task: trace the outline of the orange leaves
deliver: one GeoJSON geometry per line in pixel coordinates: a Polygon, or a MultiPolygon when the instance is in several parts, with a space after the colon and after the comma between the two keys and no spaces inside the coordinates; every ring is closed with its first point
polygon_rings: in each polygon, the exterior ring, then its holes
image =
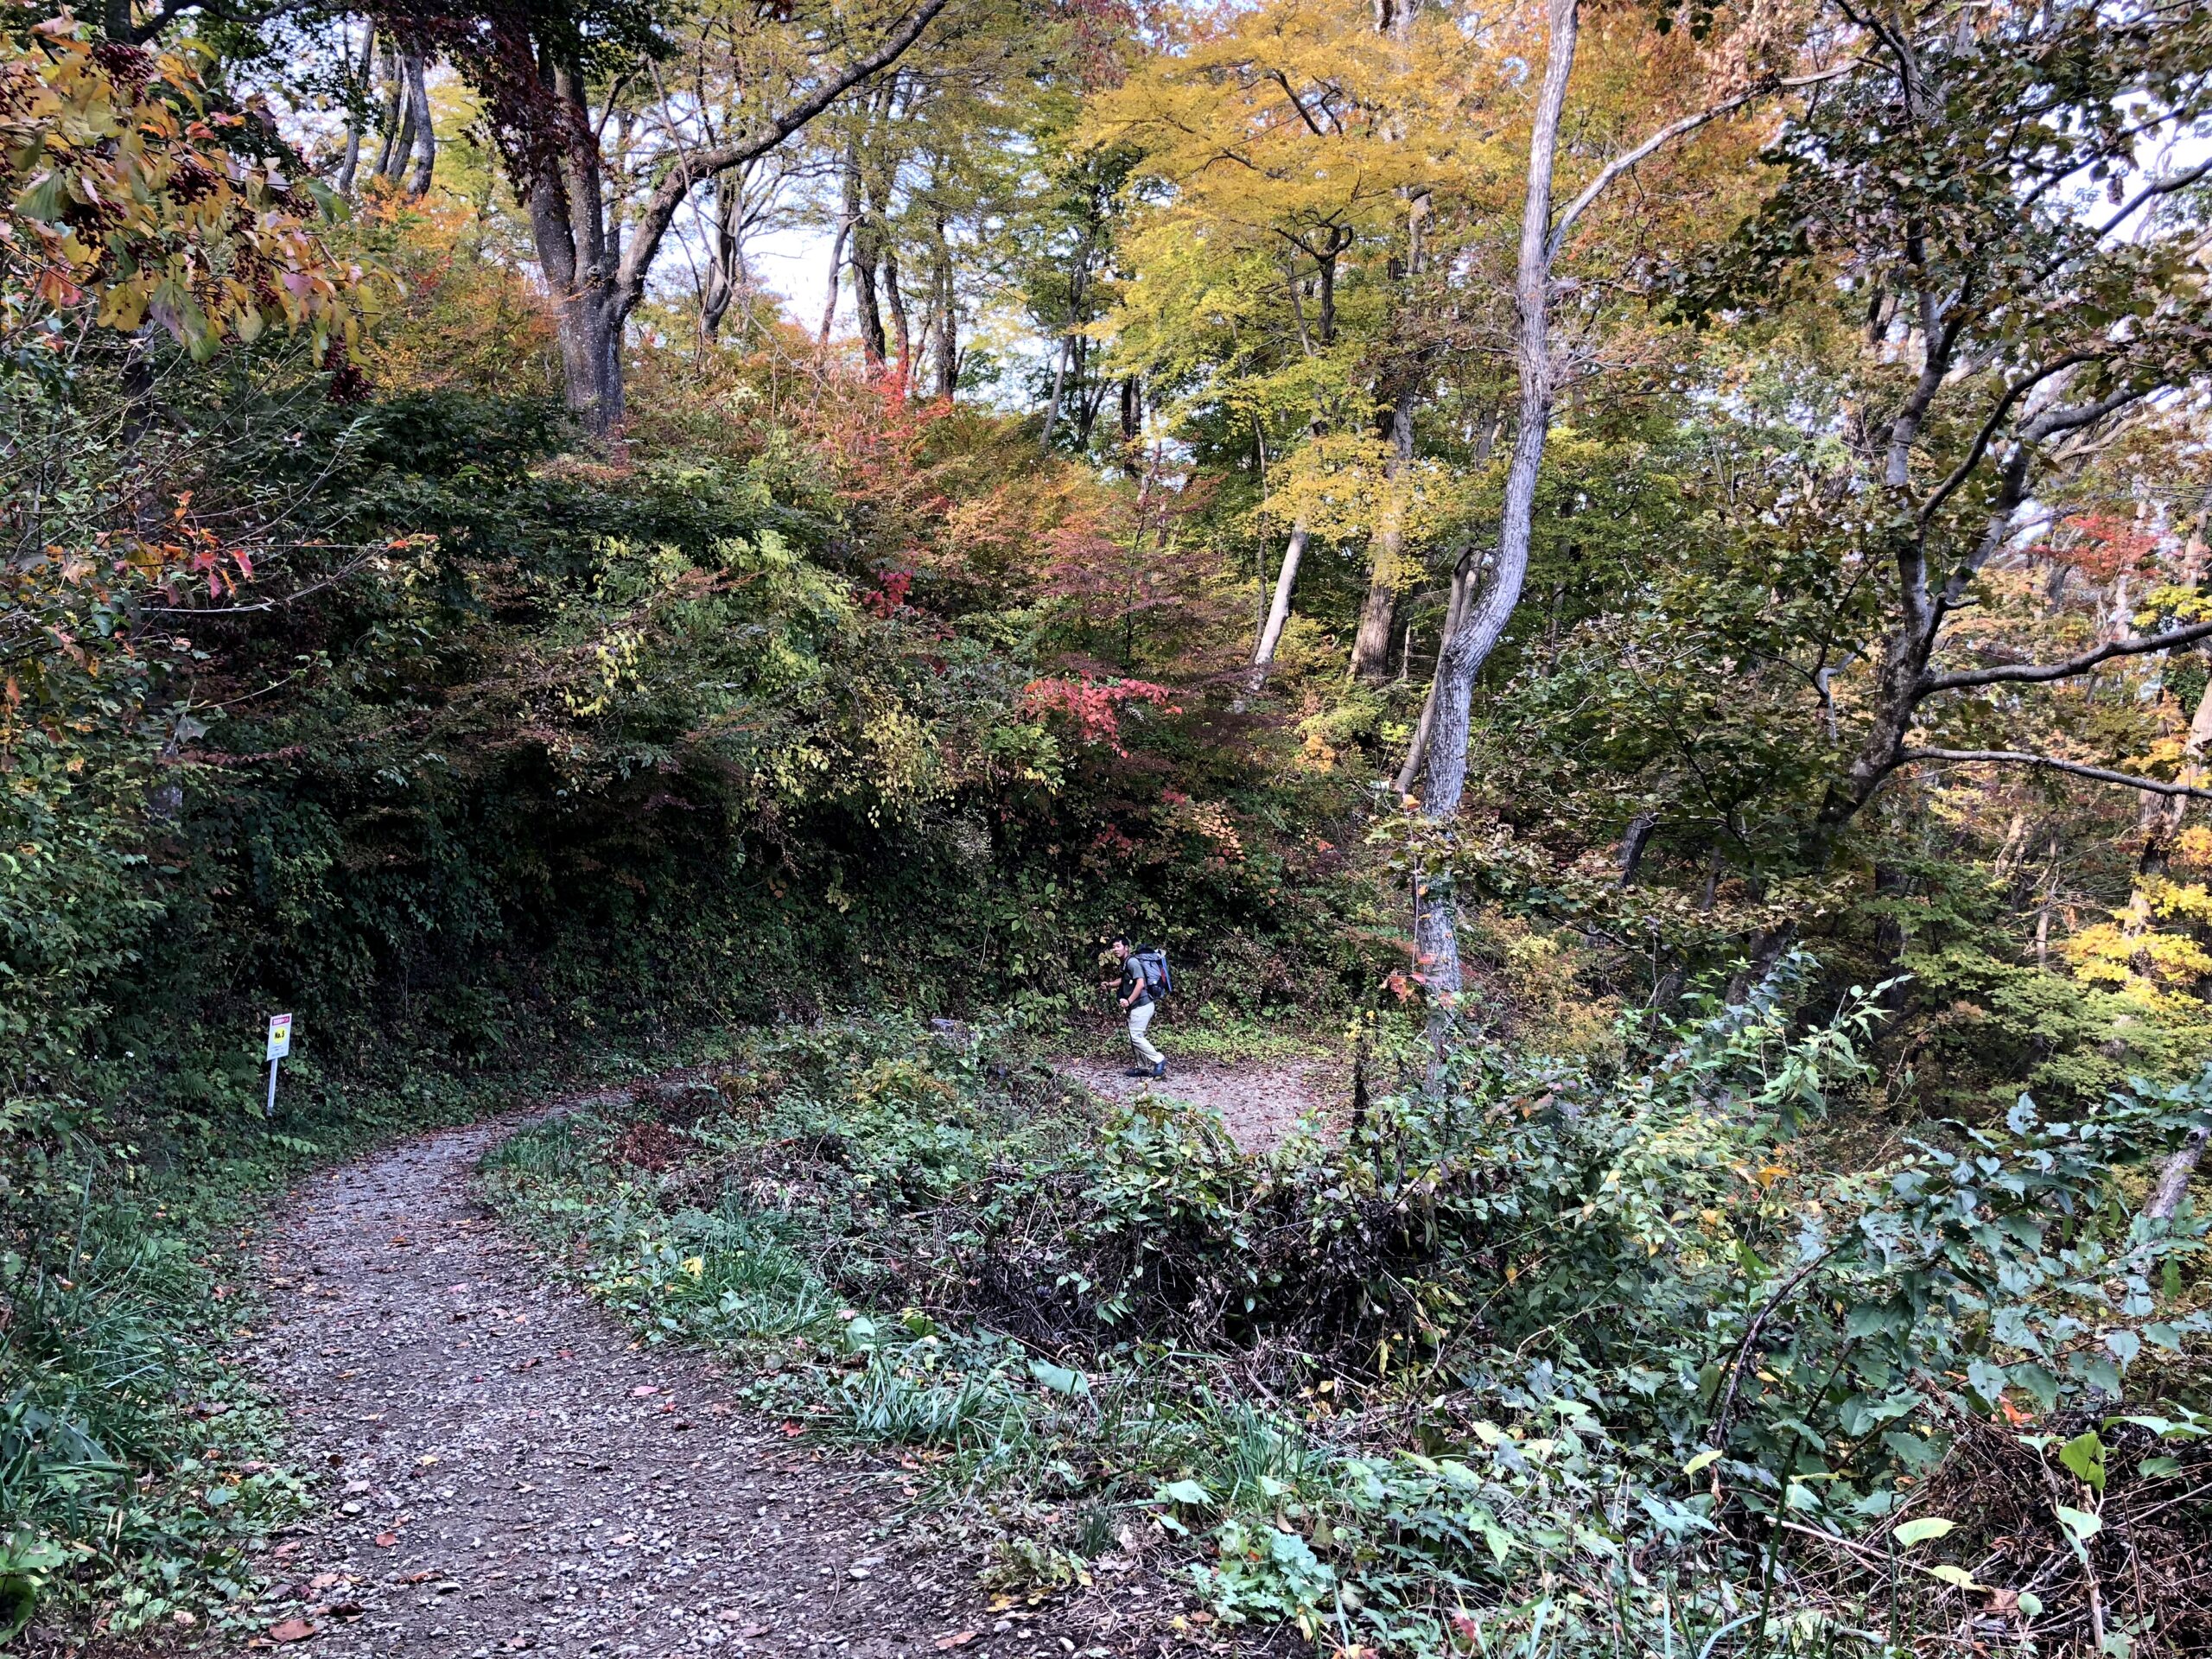
{"type": "Polygon", "coordinates": [[[204,109],[210,94],[191,56],[91,40],[67,13],[36,25],[26,38],[0,36],[0,338],[15,335],[74,316],[104,328],[132,333],[150,317],[201,359],[231,340],[252,341],[272,325],[351,340],[374,289],[359,269],[335,260],[321,239],[319,187],[301,188],[274,161],[231,145],[250,124],[246,114],[204,109]]]}
{"type": "Polygon", "coordinates": [[[2159,534],[2132,521],[2101,513],[2083,512],[2068,515],[2055,527],[2051,538],[2028,550],[2029,555],[2070,566],[2096,583],[2107,583],[2121,574],[2152,570],[2157,567],[2163,541],[2159,534]]]}

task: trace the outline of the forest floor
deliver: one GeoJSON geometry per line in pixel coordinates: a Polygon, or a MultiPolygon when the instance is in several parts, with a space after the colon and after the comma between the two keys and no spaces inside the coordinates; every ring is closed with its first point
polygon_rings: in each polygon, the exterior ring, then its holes
{"type": "Polygon", "coordinates": [[[471,1189],[479,1158],[523,1120],[512,1119],[419,1139],[314,1179],[302,1188],[268,1252],[270,1320],[254,1357],[292,1414],[295,1455],[328,1482],[320,1518],[277,1546],[276,1570],[292,1580],[264,1600],[266,1624],[245,1645],[331,1654],[474,1659],[523,1650],[556,1655],[815,1654],[852,1659],[957,1652],[963,1659],[1157,1651],[1181,1599],[1129,1560],[1072,1602],[1033,1605],[981,1592],[969,1553],[900,1526],[912,1479],[898,1467],[814,1446],[728,1400],[725,1375],[697,1351],[639,1346],[499,1227],[471,1189]]]}
{"type": "Polygon", "coordinates": [[[1128,1101],[1145,1090],[1218,1113],[1236,1146],[1246,1154],[1264,1154],[1281,1145],[1302,1116],[1317,1112],[1328,1122],[1349,1109],[1349,1089],[1337,1087],[1340,1063],[1320,1057],[1263,1061],[1181,1060],[1169,1053],[1167,1078],[1157,1083],[1125,1075],[1132,1061],[1082,1055],[1054,1060],[1053,1070],[1109,1099],[1128,1101]]]}

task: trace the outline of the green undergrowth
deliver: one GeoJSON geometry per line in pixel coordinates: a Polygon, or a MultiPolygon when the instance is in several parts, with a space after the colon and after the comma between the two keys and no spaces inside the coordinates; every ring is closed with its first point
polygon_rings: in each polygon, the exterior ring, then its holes
{"type": "MultiPolygon", "coordinates": [[[[174,1119],[144,1141],[57,1140],[10,1166],[9,1224],[0,1250],[0,1635],[33,1618],[51,1631],[240,1629],[259,1623],[252,1601],[264,1580],[256,1564],[272,1534],[309,1512],[309,1480],[287,1459],[281,1415],[238,1357],[259,1316],[251,1260],[283,1187],[311,1168],[419,1130],[481,1118],[551,1086],[550,1071],[530,1068],[461,1077],[432,1068],[348,1087],[303,1057],[282,1089],[276,1119],[264,1122],[260,1099],[235,1089],[209,1107],[187,1142],[174,1119]]],[[[616,1055],[594,1058],[598,1076],[643,1069],[616,1055]]]]}
{"type": "Polygon", "coordinates": [[[1809,1166],[1799,1132],[1861,1103],[1874,1003],[1860,995],[1815,1019],[1797,1007],[1808,965],[1788,962],[1742,1007],[1716,1007],[1654,1043],[1625,1028],[1604,1064],[1459,1049],[1438,1084],[1379,1099],[1336,1141],[1308,1130],[1266,1159],[1240,1155],[1213,1118],[1160,1099],[1109,1108],[1054,1080],[1014,1027],[940,1035],[893,1017],[747,1032],[703,1077],[523,1133],[486,1160],[486,1187],[508,1218],[651,1342],[700,1341],[725,1353],[751,1401],[801,1433],[896,1451],[941,1523],[987,1537],[1003,1588],[1047,1592],[1141,1560],[1181,1580],[1224,1622],[1293,1625],[1328,1649],[1404,1654],[1888,1653],[1997,1606],[2009,1651],[2063,1651],[2091,1628],[2152,1653],[2195,1638],[2177,1604],[2090,1611],[2092,1575],[2202,1551],[2212,1532],[2198,1488],[2212,1471],[2203,1402],[2202,1223],[2145,1224],[2117,1202],[2113,1173],[2155,1154],[2204,1111],[2212,1087],[2134,1090],[2076,1122],[2047,1122],[2024,1100],[2001,1132],[1936,1124],[1884,1167],[1838,1175],[1809,1166]]]}

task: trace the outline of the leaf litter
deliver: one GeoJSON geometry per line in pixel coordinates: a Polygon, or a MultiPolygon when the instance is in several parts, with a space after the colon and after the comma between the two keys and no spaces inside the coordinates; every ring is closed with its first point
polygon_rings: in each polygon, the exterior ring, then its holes
{"type": "Polygon", "coordinates": [[[974,1582],[981,1560],[911,1524],[889,1469],[795,1441],[792,1427],[728,1404],[722,1374],[696,1354],[643,1350],[499,1230],[470,1191],[480,1155],[516,1126],[512,1121],[426,1136],[315,1179],[299,1192],[268,1261],[271,1312],[252,1357],[287,1402],[299,1463],[321,1471],[330,1499],[302,1535],[276,1543],[288,1576],[315,1575],[264,1594],[265,1622],[244,1644],[337,1655],[480,1659],[505,1652],[619,1656],[836,1654],[838,1659],[889,1659],[958,1649],[963,1656],[1149,1654],[1195,1645],[1172,1628],[1179,1597],[1163,1586],[1131,1585],[1141,1606],[1093,1597],[1014,1620],[988,1606],[974,1582]]]}

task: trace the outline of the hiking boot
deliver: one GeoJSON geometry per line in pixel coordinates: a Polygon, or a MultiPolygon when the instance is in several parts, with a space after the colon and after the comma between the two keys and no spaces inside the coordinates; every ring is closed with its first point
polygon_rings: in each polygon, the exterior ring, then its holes
{"type": "Polygon", "coordinates": [[[1147,1067],[1140,1065],[1126,1069],[1122,1075],[1129,1078],[1148,1078],[1163,1074],[1147,1067]]]}
{"type": "Polygon", "coordinates": [[[1154,1080],[1165,1080],[1167,1075],[1167,1067],[1164,1059],[1153,1067],[1148,1075],[1154,1080]]]}

